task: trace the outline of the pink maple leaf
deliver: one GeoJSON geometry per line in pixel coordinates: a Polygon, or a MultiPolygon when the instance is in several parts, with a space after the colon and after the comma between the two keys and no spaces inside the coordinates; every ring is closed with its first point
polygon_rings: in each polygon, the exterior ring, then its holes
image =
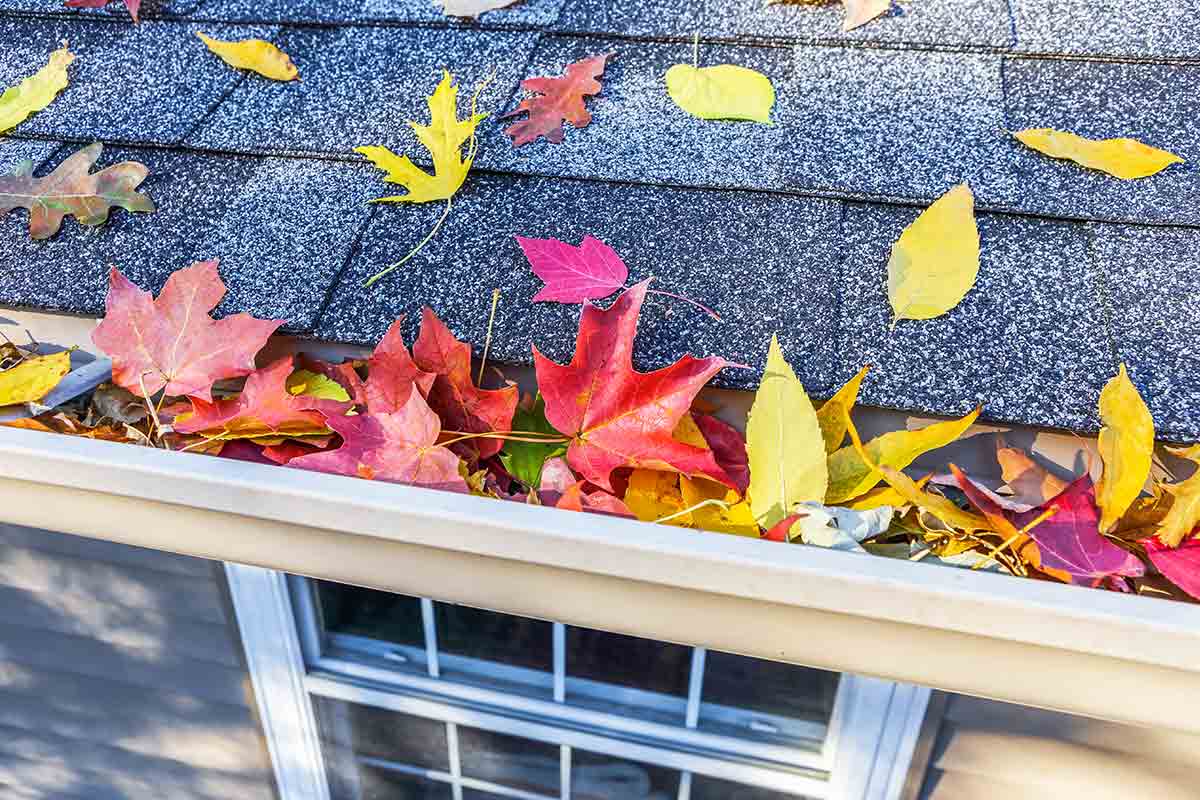
{"type": "Polygon", "coordinates": [[[1186,540],[1176,549],[1163,544],[1157,537],[1150,537],[1140,541],[1154,566],[1169,580],[1192,597],[1200,601],[1200,538],[1193,537],[1186,540]]]}
{"type": "MultiPolygon", "coordinates": [[[[112,0],[66,0],[65,6],[73,8],[101,8],[107,5],[112,0]]],[[[140,7],[142,0],[124,0],[125,5],[134,22],[138,22],[138,18],[140,7]]]]}
{"type": "Polygon", "coordinates": [[[604,298],[623,287],[628,277],[628,269],[614,250],[602,241],[587,234],[578,247],[556,239],[538,239],[516,236],[517,240],[536,275],[546,284],[533,298],[534,302],[549,301],[565,303],[577,303],[585,300],[604,298]]]}

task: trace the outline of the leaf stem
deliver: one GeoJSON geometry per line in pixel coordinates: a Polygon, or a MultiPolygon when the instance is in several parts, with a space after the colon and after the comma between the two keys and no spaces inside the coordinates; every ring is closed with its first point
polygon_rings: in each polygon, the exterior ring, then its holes
{"type": "Polygon", "coordinates": [[[438,231],[446,219],[451,209],[453,199],[447,198],[445,209],[432,229],[420,243],[401,259],[375,274],[364,283],[364,287],[368,288],[381,279],[404,264],[420,252],[431,240],[438,231]]]}
{"type": "Polygon", "coordinates": [[[693,49],[693,57],[694,55],[693,64],[694,68],[698,68],[699,48],[699,32],[698,30],[694,32],[693,49]]]}
{"type": "Polygon", "coordinates": [[[723,510],[728,511],[730,507],[728,503],[720,499],[712,498],[701,501],[694,505],[669,515],[654,520],[655,523],[663,523],[690,513],[701,508],[709,506],[718,506],[723,510]]]}
{"type": "Polygon", "coordinates": [[[647,289],[648,293],[657,294],[679,300],[687,303],[699,309],[712,317],[718,321],[722,321],[721,317],[712,309],[696,301],[681,295],[661,290],[647,289]]]}
{"type": "Polygon", "coordinates": [[[568,437],[546,435],[544,439],[538,432],[517,431],[496,431],[469,433],[444,429],[443,434],[448,434],[454,438],[438,443],[444,446],[472,439],[484,438],[544,444],[553,444],[566,443],[570,441],[568,437]]]}
{"type": "Polygon", "coordinates": [[[483,351],[477,380],[477,384],[482,385],[485,368],[492,338],[494,321],[501,292],[500,288],[494,288],[492,295],[492,302],[483,351]]]}

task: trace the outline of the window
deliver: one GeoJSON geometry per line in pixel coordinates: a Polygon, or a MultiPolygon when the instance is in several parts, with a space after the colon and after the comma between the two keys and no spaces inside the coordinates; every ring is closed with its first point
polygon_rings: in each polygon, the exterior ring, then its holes
{"type": "MultiPolygon", "coordinates": [[[[279,635],[297,643],[291,661],[297,734],[307,739],[321,796],[336,800],[393,800],[521,798],[532,800],[780,800],[866,798],[866,783],[851,772],[878,757],[887,715],[874,708],[895,686],[815,669],[512,615],[230,565],[231,585],[244,638],[267,638],[248,631],[242,615],[263,598],[231,579],[242,570],[276,589],[285,623],[279,635]]],[[[278,689],[261,687],[272,675],[254,677],[267,727],[276,727],[270,705],[278,689]]]]}

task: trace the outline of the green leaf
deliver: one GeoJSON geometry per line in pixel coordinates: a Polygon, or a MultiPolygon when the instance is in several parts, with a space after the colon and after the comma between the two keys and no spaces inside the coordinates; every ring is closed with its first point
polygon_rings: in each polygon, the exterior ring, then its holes
{"type": "Polygon", "coordinates": [[[348,403],[351,399],[345,388],[328,376],[301,369],[295,371],[287,378],[286,385],[288,392],[293,395],[302,395],[325,400],[331,400],[348,403]]]}
{"type": "MultiPolygon", "coordinates": [[[[540,443],[506,440],[500,455],[501,461],[507,471],[520,482],[534,489],[540,485],[543,466],[548,460],[566,454],[566,443],[540,443]]],[[[513,418],[512,428],[513,432],[528,432],[555,435],[562,435],[546,420],[544,400],[539,393],[529,409],[522,404],[518,406],[513,418]]]]}
{"type": "Polygon", "coordinates": [[[0,134],[19,124],[31,115],[47,107],[62,89],[68,85],[67,67],[73,62],[76,56],[64,47],[52,53],[48,63],[36,73],[15,86],[8,88],[0,97],[0,134]]]}
{"type": "Polygon", "coordinates": [[[691,115],[704,119],[730,119],[749,120],[770,124],[770,113],[775,100],[775,91],[769,79],[761,73],[744,67],[726,64],[700,68],[690,64],[676,64],[667,71],[666,80],[669,95],[678,106],[691,115]]]}

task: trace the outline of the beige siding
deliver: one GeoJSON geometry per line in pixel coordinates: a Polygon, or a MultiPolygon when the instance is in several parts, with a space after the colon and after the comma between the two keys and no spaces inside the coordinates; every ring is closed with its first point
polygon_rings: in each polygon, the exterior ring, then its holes
{"type": "Polygon", "coordinates": [[[22,800],[160,800],[167,797],[183,800],[272,800],[275,796],[270,767],[254,712],[247,676],[218,563],[58,534],[0,524],[0,797],[22,800]]]}
{"type": "MultiPolygon", "coordinates": [[[[1200,793],[1200,737],[1146,729],[958,695],[949,698],[920,796],[924,800],[1125,800],[1150,797],[1156,800],[1198,800],[1200,793]]],[[[1136,686],[1116,690],[1136,691],[1136,686]]]]}

